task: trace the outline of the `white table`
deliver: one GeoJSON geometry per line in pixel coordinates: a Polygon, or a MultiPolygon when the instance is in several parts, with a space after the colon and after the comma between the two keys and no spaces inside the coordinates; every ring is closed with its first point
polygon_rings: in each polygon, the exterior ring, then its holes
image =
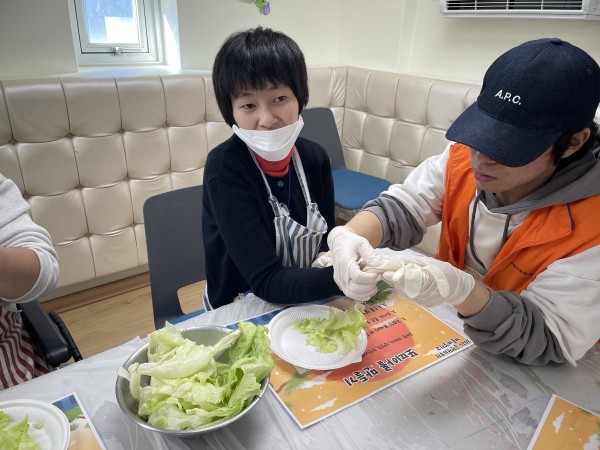
{"type": "MultiPolygon", "coordinates": [[[[600,413],[600,344],[593,347],[575,368],[567,364],[532,367],[519,364],[508,358],[490,355],[473,346],[414,375],[302,431],[283,408],[270,390],[249,414],[229,426],[195,439],[171,438],[145,430],[128,419],[116,404],[115,389],[117,369],[135,350],[145,343],[145,339],[136,338],[127,343],[18,386],[0,392],[0,401],[23,398],[51,401],[74,391],[78,394],[100,435],[107,449],[278,449],[463,449],[513,449],[526,448],[553,393],[595,413],[600,413]]],[[[274,306],[252,297],[180,323],[179,328],[203,324],[224,325],[271,310],[274,306]]],[[[461,322],[450,307],[442,306],[431,310],[456,329],[461,330],[461,322]]]]}

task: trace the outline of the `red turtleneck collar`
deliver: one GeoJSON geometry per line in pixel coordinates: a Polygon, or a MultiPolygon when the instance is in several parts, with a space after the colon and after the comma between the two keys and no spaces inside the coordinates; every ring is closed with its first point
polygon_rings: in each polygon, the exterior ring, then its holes
{"type": "Polygon", "coordinates": [[[279,161],[269,161],[262,158],[257,154],[255,152],[254,154],[259,166],[264,173],[270,176],[275,177],[282,177],[288,174],[289,167],[290,161],[292,157],[295,147],[292,147],[290,152],[283,160],[279,161]]]}

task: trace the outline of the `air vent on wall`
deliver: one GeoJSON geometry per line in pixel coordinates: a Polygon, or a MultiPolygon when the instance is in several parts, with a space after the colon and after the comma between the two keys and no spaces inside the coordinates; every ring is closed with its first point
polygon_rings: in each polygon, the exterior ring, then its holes
{"type": "Polygon", "coordinates": [[[448,17],[493,18],[506,18],[573,19],[600,19],[600,0],[512,0],[508,1],[496,0],[439,0],[440,9],[443,16],[448,17]]]}

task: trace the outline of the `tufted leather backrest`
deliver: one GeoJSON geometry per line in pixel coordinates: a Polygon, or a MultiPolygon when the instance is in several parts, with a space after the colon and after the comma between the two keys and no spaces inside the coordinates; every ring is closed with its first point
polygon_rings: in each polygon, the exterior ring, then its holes
{"type": "Polygon", "coordinates": [[[79,283],[142,266],[147,263],[142,208],[146,198],[161,192],[202,183],[203,169],[208,149],[230,136],[230,128],[223,123],[215,102],[206,101],[210,79],[204,75],[195,74],[125,78],[86,78],[74,77],[2,81],[3,100],[0,108],[0,171],[15,181],[30,204],[32,218],[49,230],[58,254],[61,271],[59,287],[79,283]]]}
{"type": "MultiPolygon", "coordinates": [[[[126,77],[86,76],[2,81],[0,93],[0,172],[14,181],[30,204],[33,219],[49,230],[58,254],[61,271],[57,294],[67,293],[147,270],[143,210],[144,201],[154,194],[202,183],[204,165],[208,151],[230,136],[232,131],[223,121],[214,96],[210,75],[201,73],[126,77]]],[[[476,96],[480,87],[350,67],[309,69],[310,107],[328,107],[332,109],[342,140],[347,167],[400,183],[412,169],[427,157],[442,151],[446,142],[443,134],[452,121],[476,96]]]]}
{"type": "MultiPolygon", "coordinates": [[[[471,104],[475,101],[481,86],[350,67],[348,71],[346,86],[346,98],[344,109],[342,140],[347,168],[383,178],[393,183],[401,183],[414,168],[429,157],[441,153],[448,143],[444,134],[453,121],[471,104]]],[[[416,249],[431,255],[436,254],[439,241],[439,225],[434,225],[416,249]]]]}

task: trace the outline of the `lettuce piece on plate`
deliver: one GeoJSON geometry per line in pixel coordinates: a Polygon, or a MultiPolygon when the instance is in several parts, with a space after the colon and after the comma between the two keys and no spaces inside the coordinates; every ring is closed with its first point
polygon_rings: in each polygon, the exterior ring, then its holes
{"type": "Polygon", "coordinates": [[[355,308],[343,311],[333,307],[329,307],[329,319],[307,319],[291,323],[293,327],[300,332],[307,335],[306,340],[307,344],[314,346],[321,353],[336,353],[342,355],[346,354],[353,350],[358,349],[360,332],[367,327],[367,320],[359,308],[358,304],[355,304],[355,308]]]}
{"type": "Polygon", "coordinates": [[[120,368],[119,375],[129,380],[131,393],[139,402],[138,415],[154,426],[174,430],[190,430],[228,419],[243,410],[261,391],[261,383],[270,373],[274,365],[269,349],[270,345],[267,328],[246,322],[240,322],[237,330],[229,333],[213,346],[201,345],[183,337],[177,328],[167,323],[166,327],[150,333],[147,363],[133,364],[128,369],[120,368]],[[142,375],[150,375],[150,384],[144,387],[140,384],[142,375]]]}
{"type": "Polygon", "coordinates": [[[5,450],[39,450],[40,446],[35,441],[28,433],[30,425],[27,417],[17,422],[12,422],[11,418],[4,411],[0,411],[0,449],[5,450]]]}

